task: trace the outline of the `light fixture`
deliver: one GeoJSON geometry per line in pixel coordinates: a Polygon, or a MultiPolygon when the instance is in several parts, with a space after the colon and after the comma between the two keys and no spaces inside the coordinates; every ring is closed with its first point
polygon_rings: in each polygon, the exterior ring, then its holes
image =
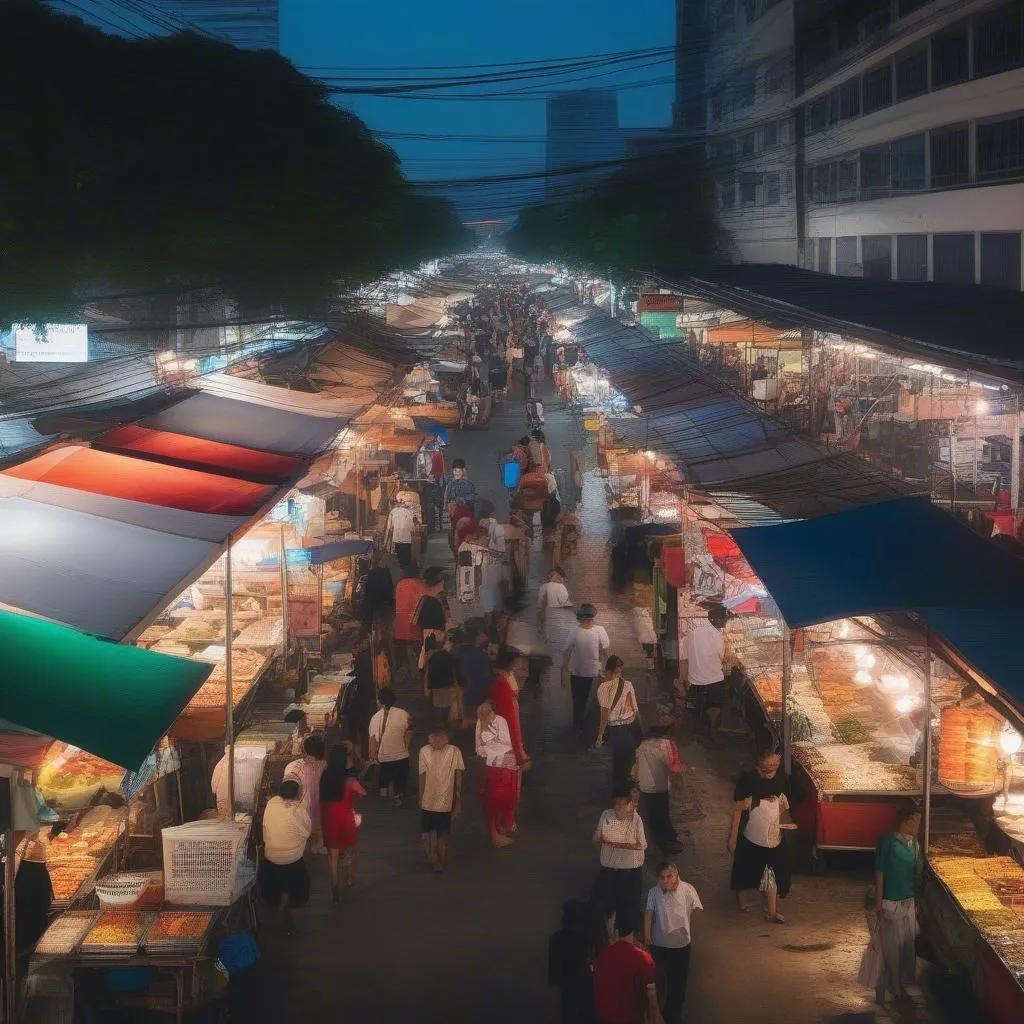
{"type": "Polygon", "coordinates": [[[859,669],[855,674],[854,679],[855,684],[862,686],[870,685],[872,682],[872,677],[869,672],[863,669],[859,669]]]}
{"type": "Polygon", "coordinates": [[[876,657],[864,648],[858,648],[855,657],[855,662],[858,668],[866,669],[870,669],[874,667],[876,663],[876,657]]]}
{"type": "Polygon", "coordinates": [[[915,699],[910,696],[904,696],[897,699],[895,703],[895,707],[898,713],[903,714],[907,714],[915,707],[916,703],[915,699]]]}
{"type": "Polygon", "coordinates": [[[908,677],[889,674],[881,675],[880,682],[882,687],[885,691],[894,693],[899,692],[903,692],[909,689],[910,681],[908,677]]]}
{"type": "Polygon", "coordinates": [[[840,623],[839,632],[839,637],[842,639],[846,639],[849,637],[850,629],[848,621],[844,620],[840,623]]]}
{"type": "Polygon", "coordinates": [[[1013,757],[1019,752],[1024,741],[1020,733],[1008,726],[1000,733],[1000,746],[1003,753],[1008,757],[1013,757]]]}
{"type": "Polygon", "coordinates": [[[987,415],[989,408],[988,402],[984,400],[978,400],[975,405],[975,411],[977,415],[982,416],[987,415]]]}

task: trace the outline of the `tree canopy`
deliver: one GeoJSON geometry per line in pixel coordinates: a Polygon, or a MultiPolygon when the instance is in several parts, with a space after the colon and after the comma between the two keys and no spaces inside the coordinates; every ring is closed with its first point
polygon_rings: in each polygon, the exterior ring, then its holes
{"type": "Polygon", "coordinates": [[[682,148],[629,161],[608,177],[589,186],[578,199],[548,201],[524,209],[505,239],[509,253],[530,262],[558,261],[620,282],[648,270],[686,272],[714,262],[725,244],[725,236],[718,226],[712,187],[699,152],[694,148],[682,148]]]}
{"type": "Polygon", "coordinates": [[[276,306],[296,315],[315,315],[339,289],[370,281],[395,268],[412,266],[465,245],[468,237],[451,203],[417,195],[403,176],[397,156],[354,115],[331,104],[324,89],[272,51],[250,52],[193,34],[135,41],[109,36],[28,0],[7,0],[0,8],[0,126],[5,158],[0,163],[0,319],[44,319],[76,308],[91,291],[163,289],[189,286],[222,288],[245,308],[276,306]]]}

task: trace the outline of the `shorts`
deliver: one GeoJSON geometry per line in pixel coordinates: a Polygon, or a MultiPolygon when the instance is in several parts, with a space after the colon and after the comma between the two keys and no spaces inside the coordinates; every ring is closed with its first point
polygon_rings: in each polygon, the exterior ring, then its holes
{"type": "Polygon", "coordinates": [[[407,787],[410,763],[409,758],[405,758],[395,761],[381,762],[379,766],[378,783],[379,789],[386,789],[393,785],[397,796],[403,794],[407,787]]]}
{"type": "Polygon", "coordinates": [[[421,833],[426,834],[433,832],[439,835],[450,835],[452,815],[450,811],[442,812],[421,810],[421,833]]]}
{"type": "Polygon", "coordinates": [[[726,685],[724,680],[709,684],[699,685],[691,684],[690,691],[693,696],[695,705],[698,715],[702,715],[710,709],[715,708],[720,709],[724,708],[726,701],[726,685]]]}

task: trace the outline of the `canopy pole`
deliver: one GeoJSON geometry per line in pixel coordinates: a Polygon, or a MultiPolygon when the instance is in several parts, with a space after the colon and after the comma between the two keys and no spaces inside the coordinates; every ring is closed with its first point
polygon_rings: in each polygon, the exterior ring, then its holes
{"type": "Polygon", "coordinates": [[[1011,464],[1010,487],[1010,503],[1011,511],[1016,513],[1020,507],[1021,479],[1021,433],[1022,425],[1020,397],[1018,394],[1015,399],[1015,408],[1012,417],[1013,428],[1011,436],[1011,464]]]}
{"type": "Polygon", "coordinates": [[[956,501],[956,489],[957,485],[955,469],[955,452],[954,447],[955,443],[953,419],[948,422],[949,448],[949,466],[951,477],[950,511],[955,513],[956,501]]]}
{"type": "Polygon", "coordinates": [[[790,710],[790,698],[792,683],[792,652],[791,633],[789,627],[783,622],[783,654],[781,687],[782,693],[782,750],[784,771],[787,777],[791,774],[792,760],[792,724],[790,710]]]}
{"type": "Polygon", "coordinates": [[[15,906],[16,853],[13,814],[13,784],[11,778],[2,778],[0,782],[2,788],[3,822],[4,883],[3,918],[4,933],[6,937],[4,954],[3,1019],[6,1024],[13,1024],[16,1018],[18,993],[15,906]]]}
{"type": "Polygon", "coordinates": [[[355,450],[355,529],[357,537],[362,537],[361,524],[360,493],[361,489],[360,485],[359,444],[357,439],[355,450]]]}
{"type": "Polygon", "coordinates": [[[283,522],[280,526],[281,560],[280,581],[282,597],[282,631],[285,657],[287,660],[289,653],[289,613],[288,590],[288,576],[286,560],[285,533],[285,526],[283,522]]]}
{"type": "Polygon", "coordinates": [[[932,752],[933,740],[932,717],[932,685],[933,679],[930,631],[926,630],[925,635],[924,710],[924,745],[922,770],[923,774],[923,797],[924,801],[923,818],[923,834],[922,851],[927,856],[929,847],[931,820],[932,772],[932,752]]]}
{"type": "Polygon", "coordinates": [[[225,658],[226,692],[225,706],[226,735],[228,763],[228,804],[229,818],[233,820],[235,811],[234,760],[235,747],[234,733],[232,667],[233,615],[232,556],[232,538],[229,534],[227,541],[225,578],[226,612],[225,631],[226,635],[225,658]]]}

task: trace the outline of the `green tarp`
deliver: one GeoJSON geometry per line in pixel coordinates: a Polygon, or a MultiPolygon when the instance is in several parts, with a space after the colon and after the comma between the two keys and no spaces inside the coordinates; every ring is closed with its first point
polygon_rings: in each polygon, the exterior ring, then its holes
{"type": "Polygon", "coordinates": [[[130,770],[139,767],[212,670],[212,666],[93,638],[70,628],[21,615],[0,611],[0,716],[21,726],[74,745],[130,770]]]}

